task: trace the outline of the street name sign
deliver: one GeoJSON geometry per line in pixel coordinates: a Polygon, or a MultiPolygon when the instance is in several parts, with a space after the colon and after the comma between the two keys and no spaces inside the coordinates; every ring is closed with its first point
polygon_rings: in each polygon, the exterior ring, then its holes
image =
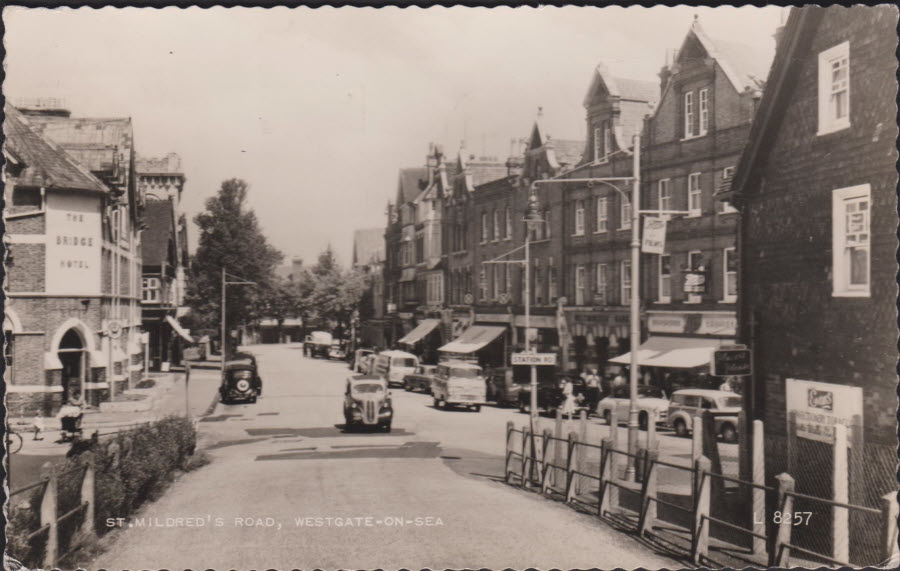
{"type": "Polygon", "coordinates": [[[557,359],[557,355],[554,353],[515,353],[511,355],[511,365],[556,365],[557,359]]]}
{"type": "Polygon", "coordinates": [[[721,346],[714,351],[713,364],[713,376],[745,376],[752,374],[751,361],[751,353],[750,349],[743,345],[721,346]]]}

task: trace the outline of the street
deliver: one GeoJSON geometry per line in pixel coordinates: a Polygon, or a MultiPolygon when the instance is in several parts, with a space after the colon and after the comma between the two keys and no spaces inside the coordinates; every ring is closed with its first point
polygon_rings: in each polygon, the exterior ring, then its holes
{"type": "MultiPolygon", "coordinates": [[[[201,445],[205,445],[213,463],[181,478],[161,499],[129,519],[113,523],[123,527],[105,553],[85,567],[98,569],[151,568],[430,568],[671,567],[678,564],[590,516],[576,512],[563,505],[501,484],[505,422],[527,418],[512,409],[485,407],[479,412],[434,410],[429,396],[393,389],[395,417],[392,433],[343,433],[341,406],[344,380],[350,371],[344,362],[304,359],[299,345],[262,345],[249,348],[257,355],[265,389],[257,405],[218,405],[198,423],[201,445]]],[[[203,382],[211,399],[214,384],[203,382]]]]}

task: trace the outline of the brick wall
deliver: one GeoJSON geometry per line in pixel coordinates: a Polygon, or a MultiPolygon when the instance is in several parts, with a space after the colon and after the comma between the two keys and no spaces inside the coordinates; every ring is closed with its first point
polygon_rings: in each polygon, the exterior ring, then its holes
{"type": "Polygon", "coordinates": [[[7,258],[7,282],[10,292],[42,292],[45,287],[45,244],[13,244],[9,246],[8,255],[11,259],[7,258]]]}
{"type": "Polygon", "coordinates": [[[8,384],[33,385],[46,384],[43,366],[44,360],[44,341],[42,335],[22,335],[16,334],[13,338],[13,367],[6,374],[5,379],[8,384]]]}
{"type": "Polygon", "coordinates": [[[10,234],[44,234],[46,223],[44,214],[37,214],[30,216],[6,220],[6,231],[10,234]]]}

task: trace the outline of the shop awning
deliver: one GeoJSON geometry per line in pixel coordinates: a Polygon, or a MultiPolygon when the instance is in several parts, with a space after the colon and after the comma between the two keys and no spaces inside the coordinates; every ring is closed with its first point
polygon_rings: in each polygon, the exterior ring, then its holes
{"type": "Polygon", "coordinates": [[[398,341],[400,343],[412,345],[423,338],[436,328],[439,324],[439,320],[435,319],[427,319],[422,321],[419,325],[398,341]]]}
{"type": "Polygon", "coordinates": [[[185,340],[190,343],[194,343],[195,342],[187,329],[183,328],[177,320],[171,316],[167,314],[166,320],[175,332],[185,340]]]}
{"type": "Polygon", "coordinates": [[[455,340],[439,348],[442,352],[466,354],[477,351],[485,346],[503,334],[507,327],[500,326],[493,326],[473,325],[466,330],[455,340]]]}
{"type": "MultiPolygon", "coordinates": [[[[730,340],[675,337],[651,337],[637,349],[638,364],[642,366],[650,366],[676,368],[694,368],[709,365],[712,358],[713,351],[720,346],[734,343],[730,340]]],[[[631,361],[631,353],[627,353],[609,360],[610,363],[629,365],[631,361]]]]}
{"type": "Polygon", "coordinates": [[[415,268],[409,268],[402,270],[400,282],[407,282],[415,280],[416,270],[415,268]]]}

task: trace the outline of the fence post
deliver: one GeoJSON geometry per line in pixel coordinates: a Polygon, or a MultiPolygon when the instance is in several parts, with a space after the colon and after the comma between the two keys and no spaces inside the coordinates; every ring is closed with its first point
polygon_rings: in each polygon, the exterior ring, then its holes
{"type": "MultiPolygon", "coordinates": [[[[553,449],[554,455],[553,459],[551,463],[557,466],[562,465],[562,429],[562,413],[561,408],[558,407],[555,412],[556,415],[553,434],[555,437],[553,449]]],[[[558,470],[551,468],[551,485],[556,486],[558,483],[558,470]]]]}
{"type": "Polygon", "coordinates": [[[651,451],[658,448],[657,436],[657,432],[658,412],[654,409],[649,411],[648,419],[647,442],[647,449],[651,451]]]}
{"type": "Polygon", "coordinates": [[[696,565],[701,565],[701,559],[708,556],[709,534],[710,525],[708,519],[710,511],[710,479],[709,474],[712,462],[706,457],[702,456],[694,463],[694,470],[697,487],[695,491],[693,537],[692,562],[696,565]]]}
{"type": "Polygon", "coordinates": [[[658,450],[654,449],[648,451],[647,461],[648,467],[643,485],[641,499],[641,510],[638,530],[641,537],[645,536],[646,532],[652,530],[657,518],[657,504],[655,500],[657,496],[657,483],[658,465],[656,461],[658,458],[658,450]]]}
{"type": "MultiPolygon", "coordinates": [[[[763,486],[765,482],[764,447],[764,426],[762,420],[753,420],[752,450],[752,482],[758,486],[763,486]]],[[[753,532],[766,536],[765,497],[765,488],[753,486],[752,490],[753,532]]],[[[758,556],[764,554],[766,549],[766,543],[764,539],[757,537],[753,537],[752,550],[753,554],[758,556]]]]}
{"type": "Polygon", "coordinates": [[[552,440],[552,433],[550,429],[545,429],[542,434],[542,450],[543,448],[542,461],[540,466],[541,484],[541,492],[546,493],[551,487],[551,479],[553,476],[551,465],[555,463],[555,459],[551,458],[548,460],[549,447],[550,447],[552,440]]]}
{"type": "Polygon", "coordinates": [[[578,464],[577,459],[578,452],[576,449],[579,441],[576,433],[573,431],[568,433],[567,444],[567,450],[568,450],[566,466],[566,502],[570,503],[573,499],[576,493],[576,476],[575,472],[578,464]]]}
{"type": "Polygon", "coordinates": [[[529,471],[532,467],[529,463],[530,450],[529,443],[529,428],[527,425],[522,428],[522,447],[521,462],[522,484],[524,488],[530,486],[531,474],[529,471]]]}
{"type": "Polygon", "coordinates": [[[898,509],[897,492],[891,492],[881,497],[882,521],[881,525],[882,531],[882,538],[883,554],[882,558],[884,563],[892,562],[897,557],[898,551],[898,530],[897,523],[899,510],[898,509]]]}
{"type": "MultiPolygon", "coordinates": [[[[582,410],[580,413],[579,424],[579,436],[578,441],[581,443],[588,443],[587,432],[587,411],[582,410]]],[[[587,446],[578,446],[577,465],[579,472],[586,472],[588,448],[587,446]]],[[[580,475],[576,477],[576,486],[575,490],[576,495],[580,493],[583,487],[584,477],[580,475]]]]}
{"type": "MultiPolygon", "coordinates": [[[[833,472],[833,500],[842,503],[849,503],[848,463],[847,442],[847,426],[839,423],[834,425],[833,472]]],[[[834,506],[832,520],[833,558],[842,562],[849,562],[849,511],[847,507],[834,506]]]]}
{"type": "Polygon", "coordinates": [[[504,477],[505,482],[509,485],[510,479],[511,441],[514,426],[512,421],[508,421],[506,427],[505,452],[504,477]]]}
{"type": "Polygon", "coordinates": [[[617,439],[618,421],[617,408],[614,406],[610,412],[609,423],[609,438],[617,447],[617,439]]]}
{"type": "MultiPolygon", "coordinates": [[[[703,456],[703,432],[702,417],[698,415],[692,418],[692,428],[691,463],[692,466],[696,466],[696,462],[703,456]]],[[[692,494],[696,489],[698,483],[696,480],[696,473],[692,472],[692,494]]]]}
{"type": "Polygon", "coordinates": [[[793,477],[785,473],[775,476],[778,483],[778,506],[782,514],[782,518],[777,528],[774,546],[770,554],[770,567],[788,567],[790,560],[790,545],[793,520],[793,508],[794,498],[791,494],[794,490],[795,482],[793,477]],[[784,517],[785,514],[791,514],[791,517],[784,517]]]}
{"type": "Polygon", "coordinates": [[[80,492],[81,501],[87,503],[81,528],[83,532],[90,536],[95,535],[95,460],[93,452],[89,452],[85,455],[87,459],[80,492]]]}
{"type": "Polygon", "coordinates": [[[56,471],[53,465],[48,462],[43,465],[41,470],[43,478],[47,480],[40,506],[40,526],[49,526],[43,562],[44,566],[49,569],[55,566],[58,553],[58,525],[57,521],[58,483],[56,471]]]}
{"type": "Polygon", "coordinates": [[[615,478],[617,473],[615,447],[611,439],[607,439],[602,441],[600,484],[600,495],[598,509],[598,514],[602,517],[613,506],[618,506],[618,488],[608,483],[615,478]]]}

